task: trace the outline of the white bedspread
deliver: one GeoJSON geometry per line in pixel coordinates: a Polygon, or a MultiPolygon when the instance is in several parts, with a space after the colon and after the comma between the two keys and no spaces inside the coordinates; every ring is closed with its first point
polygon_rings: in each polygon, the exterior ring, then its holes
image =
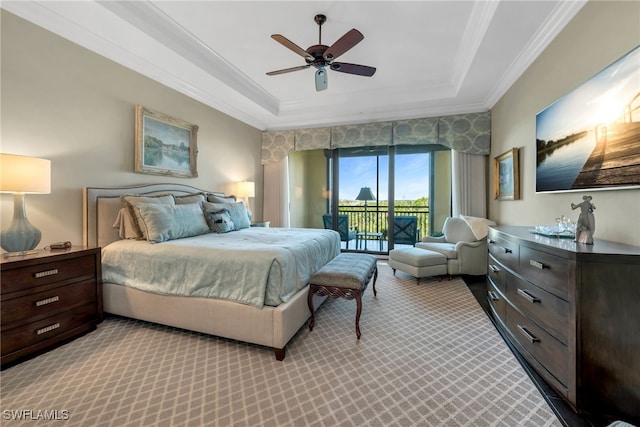
{"type": "Polygon", "coordinates": [[[223,234],[213,233],[155,244],[144,241],[122,240],[111,243],[102,249],[103,281],[136,288],[153,293],[226,299],[259,307],[264,305],[277,306],[286,301],[307,284],[311,275],[340,253],[340,240],[338,232],[321,229],[300,229],[255,227],[223,234]]]}

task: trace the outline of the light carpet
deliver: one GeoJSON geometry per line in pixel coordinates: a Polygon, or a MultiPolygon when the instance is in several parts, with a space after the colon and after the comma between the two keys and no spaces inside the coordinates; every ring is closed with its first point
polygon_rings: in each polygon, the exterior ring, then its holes
{"type": "Polygon", "coordinates": [[[362,338],[357,341],[354,328],[356,301],[329,300],[318,310],[313,332],[305,325],[289,343],[285,360],[277,362],[271,349],[128,319],[109,317],[93,333],[0,373],[2,422],[4,426],[24,425],[107,426],[510,426],[552,426],[561,425],[462,280],[441,281],[425,279],[417,286],[415,279],[399,272],[395,277],[386,262],[379,262],[378,295],[375,299],[370,288],[363,297],[362,338]],[[60,420],[49,422],[41,418],[54,416],[60,420]],[[19,414],[29,420],[15,421],[19,414]]]}

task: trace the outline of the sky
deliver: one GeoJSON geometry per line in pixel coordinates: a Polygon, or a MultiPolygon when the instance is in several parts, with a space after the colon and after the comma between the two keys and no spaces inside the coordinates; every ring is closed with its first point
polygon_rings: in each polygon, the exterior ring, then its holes
{"type": "MultiPolygon", "coordinates": [[[[421,197],[428,197],[429,179],[429,163],[427,154],[409,154],[395,155],[396,162],[395,195],[396,200],[414,200],[421,197]]],[[[340,159],[340,200],[355,200],[361,188],[368,185],[376,196],[376,156],[370,157],[346,157],[340,159]]],[[[388,156],[380,156],[380,186],[378,196],[380,200],[388,200],[388,156]]]]}
{"type": "Polygon", "coordinates": [[[580,131],[591,130],[597,125],[603,123],[611,123],[620,117],[624,107],[628,103],[640,92],[640,74],[638,65],[640,61],[640,47],[618,60],[538,114],[536,118],[536,138],[548,141],[556,140],[580,131]]]}

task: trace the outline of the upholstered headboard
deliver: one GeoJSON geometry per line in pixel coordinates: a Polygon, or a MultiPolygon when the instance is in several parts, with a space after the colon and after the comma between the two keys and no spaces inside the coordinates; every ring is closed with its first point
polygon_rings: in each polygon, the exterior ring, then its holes
{"type": "Polygon", "coordinates": [[[83,192],[83,244],[87,246],[98,246],[102,247],[114,241],[119,240],[118,231],[113,226],[118,213],[122,207],[120,196],[128,194],[153,195],[153,194],[170,193],[178,196],[200,192],[224,196],[223,193],[204,190],[181,184],[146,184],[133,186],[100,188],[96,187],[84,187],[83,192]]]}

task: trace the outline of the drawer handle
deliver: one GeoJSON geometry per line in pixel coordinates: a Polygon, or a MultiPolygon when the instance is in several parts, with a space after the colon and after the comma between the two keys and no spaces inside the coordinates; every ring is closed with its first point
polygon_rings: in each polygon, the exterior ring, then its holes
{"type": "Polygon", "coordinates": [[[40,335],[51,331],[56,329],[60,327],[60,323],[55,323],[37,330],[35,334],[40,335]]]}
{"type": "Polygon", "coordinates": [[[59,301],[59,296],[55,296],[41,300],[35,302],[35,304],[37,307],[45,305],[59,301]]]}
{"type": "Polygon", "coordinates": [[[506,254],[508,254],[512,253],[512,250],[508,248],[504,248],[504,247],[502,248],[506,254]]]}
{"type": "Polygon", "coordinates": [[[488,291],[488,294],[491,299],[491,300],[495,301],[499,301],[500,298],[498,297],[496,293],[492,291],[488,291]]]}
{"type": "Polygon", "coordinates": [[[531,343],[535,343],[540,341],[540,339],[538,338],[526,329],[527,328],[518,324],[517,326],[520,331],[531,343]]]}
{"type": "Polygon", "coordinates": [[[489,266],[490,271],[494,273],[499,273],[501,271],[500,268],[495,265],[491,264],[489,266]]]}
{"type": "Polygon", "coordinates": [[[549,267],[540,262],[534,260],[530,260],[530,265],[541,270],[545,269],[543,268],[547,268],[549,267]]]}
{"type": "Polygon", "coordinates": [[[45,271],[35,273],[34,276],[36,278],[41,278],[43,277],[55,275],[59,273],[58,269],[53,269],[45,271]]]}
{"type": "Polygon", "coordinates": [[[540,303],[541,301],[540,299],[532,295],[528,292],[525,290],[519,288],[517,291],[518,294],[523,297],[528,301],[532,303],[540,303]]]}

